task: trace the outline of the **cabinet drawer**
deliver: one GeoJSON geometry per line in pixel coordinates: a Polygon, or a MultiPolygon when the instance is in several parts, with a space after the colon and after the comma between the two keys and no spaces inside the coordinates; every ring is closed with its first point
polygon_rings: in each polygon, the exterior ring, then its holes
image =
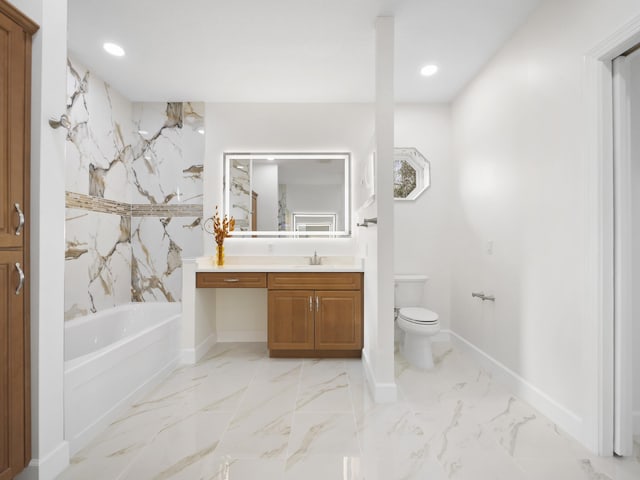
{"type": "Polygon", "coordinates": [[[362,287],[362,273],[354,272],[320,272],[316,273],[298,272],[279,272],[268,274],[268,289],[278,289],[297,290],[301,289],[324,290],[360,290],[362,287]]]}
{"type": "Polygon", "coordinates": [[[196,288],[266,288],[267,284],[266,277],[267,274],[263,272],[242,272],[238,273],[228,272],[198,272],[196,275],[196,288]]]}

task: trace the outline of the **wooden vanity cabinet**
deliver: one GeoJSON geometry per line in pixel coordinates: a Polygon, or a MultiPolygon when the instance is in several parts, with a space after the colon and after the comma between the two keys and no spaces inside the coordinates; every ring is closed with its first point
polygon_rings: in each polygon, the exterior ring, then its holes
{"type": "Polygon", "coordinates": [[[268,347],[271,357],[360,357],[363,343],[362,274],[358,273],[268,273],[268,347]]]}

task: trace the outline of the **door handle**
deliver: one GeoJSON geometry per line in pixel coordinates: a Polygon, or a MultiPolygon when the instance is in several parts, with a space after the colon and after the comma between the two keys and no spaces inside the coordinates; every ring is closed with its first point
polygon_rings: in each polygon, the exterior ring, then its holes
{"type": "Polygon", "coordinates": [[[25,217],[20,207],[19,203],[15,203],[14,206],[18,214],[19,220],[18,226],[15,231],[15,235],[17,236],[21,235],[25,222],[25,217]]]}
{"type": "Polygon", "coordinates": [[[18,264],[16,261],[15,266],[19,275],[19,283],[17,289],[16,287],[15,295],[19,295],[24,285],[25,276],[19,262],[18,264]]]}
{"type": "Polygon", "coordinates": [[[236,283],[240,281],[238,278],[226,278],[225,277],[224,282],[229,283],[236,283]]]}
{"type": "Polygon", "coordinates": [[[309,309],[312,313],[313,309],[313,303],[312,296],[309,296],[309,309]]]}
{"type": "Polygon", "coordinates": [[[316,312],[319,312],[319,298],[320,297],[316,296],[316,312]]]}

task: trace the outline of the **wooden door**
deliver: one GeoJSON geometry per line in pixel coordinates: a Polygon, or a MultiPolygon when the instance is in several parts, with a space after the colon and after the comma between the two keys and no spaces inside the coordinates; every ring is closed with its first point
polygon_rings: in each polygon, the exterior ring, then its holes
{"type": "Polygon", "coordinates": [[[314,302],[317,302],[315,316],[315,350],[360,350],[362,346],[362,298],[361,291],[316,291],[314,302]]]}
{"type": "Polygon", "coordinates": [[[314,350],[314,292],[309,290],[269,290],[268,295],[268,350],[314,350]]]}
{"type": "Polygon", "coordinates": [[[257,198],[258,194],[254,191],[252,191],[251,208],[251,230],[253,231],[257,231],[257,214],[258,216],[257,208],[258,210],[257,198]]]}
{"type": "Polygon", "coordinates": [[[25,155],[27,130],[26,119],[27,118],[25,88],[27,69],[26,60],[27,46],[23,29],[10,18],[0,15],[0,248],[13,247],[21,248],[25,237],[24,222],[21,222],[20,212],[24,213],[26,207],[24,178],[26,164],[25,155]]]}
{"type": "Polygon", "coordinates": [[[25,400],[28,396],[28,388],[26,370],[28,327],[25,323],[24,285],[21,286],[20,273],[16,264],[22,269],[23,257],[21,250],[0,250],[0,480],[11,479],[24,468],[28,451],[26,439],[28,423],[26,414],[28,410],[25,400]]]}

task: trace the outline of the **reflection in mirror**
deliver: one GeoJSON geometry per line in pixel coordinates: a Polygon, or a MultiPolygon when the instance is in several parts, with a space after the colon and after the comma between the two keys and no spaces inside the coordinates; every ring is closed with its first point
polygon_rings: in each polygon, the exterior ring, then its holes
{"type": "Polygon", "coordinates": [[[414,200],[430,187],[430,165],[428,161],[418,150],[412,147],[394,149],[394,198],[397,200],[414,200]]]}
{"type": "Polygon", "coordinates": [[[350,155],[346,153],[224,153],[225,178],[224,183],[224,212],[237,220],[234,236],[256,236],[333,237],[350,235],[350,155]]]}

